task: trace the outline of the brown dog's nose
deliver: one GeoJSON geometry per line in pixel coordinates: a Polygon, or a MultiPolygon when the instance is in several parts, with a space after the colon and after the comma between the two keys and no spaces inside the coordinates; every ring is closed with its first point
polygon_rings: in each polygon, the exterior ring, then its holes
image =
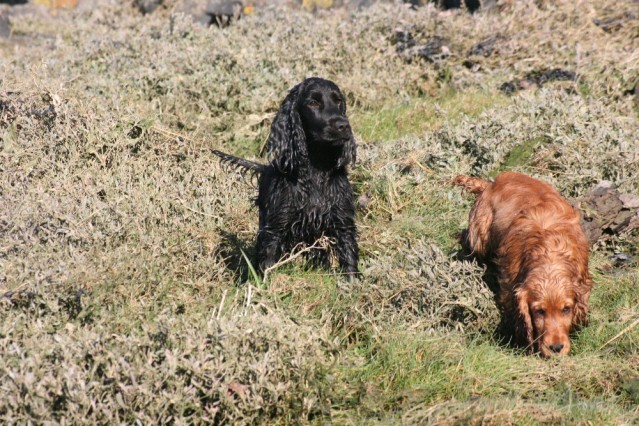
{"type": "Polygon", "coordinates": [[[563,348],[564,348],[564,344],[558,343],[556,344],[549,345],[549,347],[552,351],[556,353],[560,353],[563,348]]]}

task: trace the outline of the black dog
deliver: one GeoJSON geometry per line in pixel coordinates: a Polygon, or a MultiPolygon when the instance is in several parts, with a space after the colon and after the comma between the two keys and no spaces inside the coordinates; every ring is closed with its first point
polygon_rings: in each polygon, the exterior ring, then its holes
{"type": "MultiPolygon", "coordinates": [[[[259,191],[257,202],[259,209],[259,230],[257,236],[256,249],[259,268],[263,272],[300,243],[311,245],[323,236],[329,237],[332,242],[329,249],[336,253],[342,271],[352,277],[358,274],[358,249],[352,188],[347,177],[347,165],[356,162],[356,148],[354,138],[346,114],[345,98],[336,84],[322,78],[308,78],[293,88],[283,102],[271,126],[267,149],[272,161],[267,166],[214,151],[225,162],[256,172],[259,176],[259,191]]],[[[328,250],[313,249],[309,257],[315,265],[330,267],[328,250]]]]}

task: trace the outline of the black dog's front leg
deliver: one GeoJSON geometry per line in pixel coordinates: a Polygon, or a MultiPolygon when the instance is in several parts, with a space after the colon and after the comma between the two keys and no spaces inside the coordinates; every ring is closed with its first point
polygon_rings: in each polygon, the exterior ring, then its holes
{"type": "Polygon", "coordinates": [[[306,257],[311,265],[314,267],[319,268],[330,269],[330,263],[329,254],[327,250],[323,248],[317,248],[311,250],[306,257]]]}
{"type": "Polygon", "coordinates": [[[334,237],[336,241],[335,249],[342,272],[346,274],[349,280],[359,277],[358,264],[358,246],[356,237],[356,229],[354,223],[353,225],[337,231],[334,237]]]}
{"type": "Polygon", "coordinates": [[[282,245],[282,236],[264,229],[261,229],[258,233],[256,244],[256,252],[259,269],[262,274],[270,267],[277,263],[281,258],[285,248],[282,245]]]}

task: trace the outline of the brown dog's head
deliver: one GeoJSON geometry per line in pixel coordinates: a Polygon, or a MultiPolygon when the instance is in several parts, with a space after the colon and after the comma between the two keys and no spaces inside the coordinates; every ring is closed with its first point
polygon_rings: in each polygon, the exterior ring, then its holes
{"type": "Polygon", "coordinates": [[[534,270],[526,277],[525,282],[516,293],[520,318],[520,326],[524,328],[521,332],[525,333],[525,340],[544,357],[569,354],[571,346],[569,335],[574,326],[586,324],[587,308],[589,293],[589,286],[587,293],[579,290],[585,287],[570,269],[566,270],[550,270],[544,268],[540,270],[534,270]]]}

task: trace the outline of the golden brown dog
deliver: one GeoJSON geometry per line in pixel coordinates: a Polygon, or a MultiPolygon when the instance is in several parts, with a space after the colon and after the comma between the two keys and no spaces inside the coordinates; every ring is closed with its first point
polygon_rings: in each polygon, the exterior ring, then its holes
{"type": "Polygon", "coordinates": [[[568,353],[571,346],[569,336],[571,329],[586,324],[588,303],[592,282],[588,269],[588,243],[581,227],[579,213],[552,187],[548,184],[519,173],[507,172],[499,174],[494,182],[467,176],[457,176],[453,182],[478,196],[470,213],[467,243],[470,249],[486,261],[492,262],[497,269],[501,303],[505,314],[511,317],[515,326],[515,336],[518,342],[538,351],[543,356],[568,353]]]}

